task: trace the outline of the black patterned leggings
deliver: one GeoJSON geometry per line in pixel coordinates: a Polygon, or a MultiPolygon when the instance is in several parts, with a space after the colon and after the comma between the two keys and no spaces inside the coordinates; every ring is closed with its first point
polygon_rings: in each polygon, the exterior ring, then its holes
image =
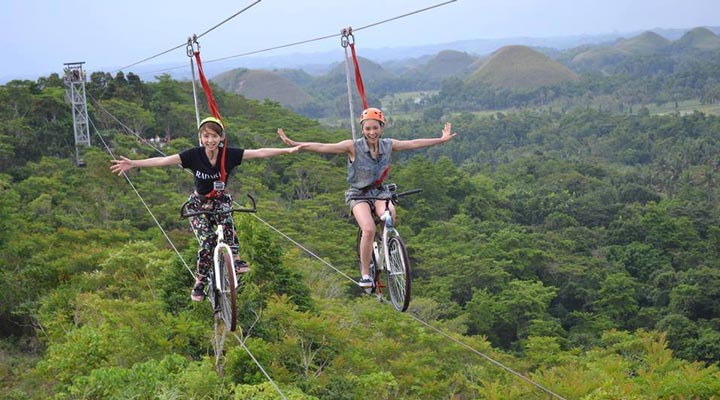
{"type": "MultiPolygon", "coordinates": [[[[210,269],[213,267],[213,255],[214,249],[217,243],[217,236],[215,232],[218,223],[222,223],[224,226],[223,234],[227,243],[231,246],[234,256],[237,256],[238,246],[238,239],[235,233],[234,220],[231,212],[220,216],[216,216],[205,214],[200,214],[190,218],[190,224],[193,231],[200,246],[198,251],[197,266],[197,270],[198,274],[204,277],[208,277],[210,269]]],[[[221,210],[228,210],[232,209],[233,200],[231,195],[225,193],[222,197],[210,198],[193,193],[189,196],[187,210],[191,212],[221,210]]]]}

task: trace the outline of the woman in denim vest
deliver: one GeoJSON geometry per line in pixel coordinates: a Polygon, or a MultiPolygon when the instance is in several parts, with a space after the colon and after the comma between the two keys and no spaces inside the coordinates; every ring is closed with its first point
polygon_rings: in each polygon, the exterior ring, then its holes
{"type": "MultiPolygon", "coordinates": [[[[446,142],[457,134],[451,132],[451,124],[446,122],[440,138],[424,138],[409,140],[400,140],[381,137],[385,123],[383,112],[377,108],[368,108],[362,112],[360,121],[363,137],[356,140],[346,140],[335,143],[299,142],[289,139],[281,128],[277,130],[282,141],[289,146],[302,146],[302,150],[312,151],[317,153],[348,154],[347,173],[347,180],[350,187],[345,194],[346,202],[351,209],[352,213],[362,232],[360,247],[361,275],[359,286],[364,288],[373,287],[369,269],[372,250],[372,244],[376,228],[373,216],[373,210],[378,217],[385,212],[386,202],[382,200],[365,200],[352,200],[353,196],[359,195],[373,197],[386,198],[390,196],[383,188],[382,183],[389,173],[391,152],[422,148],[446,142]]],[[[390,203],[391,216],[395,218],[394,205],[390,203]]]]}

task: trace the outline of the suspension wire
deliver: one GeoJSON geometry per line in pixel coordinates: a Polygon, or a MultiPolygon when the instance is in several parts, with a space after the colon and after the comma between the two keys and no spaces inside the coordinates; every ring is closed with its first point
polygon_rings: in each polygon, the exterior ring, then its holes
{"type": "MultiPolygon", "coordinates": [[[[510,373],[531,384],[537,388],[560,400],[566,400],[565,398],[553,392],[536,382],[487,355],[477,350],[437,328],[422,320],[418,317],[411,313],[401,313],[407,315],[419,323],[425,326],[439,334],[447,338],[487,360],[493,364],[510,373]]],[[[358,284],[355,280],[296,241],[291,238],[255,214],[251,214],[257,219],[276,232],[327,266],[331,268],[352,282],[358,284]]]]}
{"type": "MultiPolygon", "coordinates": [[[[145,62],[163,55],[183,47],[187,44],[185,43],[179,45],[159,53],[136,62],[121,68],[115,71],[115,72],[127,69],[134,66],[145,62]]],[[[202,33],[197,37],[200,37],[208,33],[222,25],[245,11],[259,3],[262,0],[256,0],[255,2],[222,21],[211,28],[202,33]]]]}
{"type": "Polygon", "coordinates": [[[284,400],[287,400],[287,398],[279,387],[269,375],[263,367],[255,357],[249,350],[245,345],[245,341],[240,338],[234,331],[232,334],[236,339],[243,349],[247,352],[258,367],[261,371],[275,388],[284,400]]]}
{"type": "Polygon", "coordinates": [[[203,36],[222,25],[238,15],[249,9],[259,3],[262,0],[256,0],[255,2],[241,10],[217,24],[211,28],[202,33],[197,36],[199,38],[203,36]]]}
{"type": "MultiPolygon", "coordinates": [[[[455,338],[428,323],[411,313],[403,313],[419,323],[483,358],[509,373],[529,383],[548,394],[560,400],[566,400],[566,399],[498,361],[455,338]]],[[[256,213],[250,214],[271,229],[307,253],[355,284],[359,284],[354,279],[313,252],[257,215],[256,213]]],[[[164,235],[186,267],[194,277],[194,274],[173,244],[171,240],[162,228],[137,190],[128,176],[124,172],[125,177],[140,198],[143,204],[160,228],[164,235]]],[[[273,385],[280,393],[283,398],[286,399],[279,388],[238,336],[234,334],[237,340],[273,385]]],[[[122,126],[130,132],[133,131],[116,118],[93,99],[92,99],[100,109],[107,113],[122,126]]],[[[101,139],[108,152],[115,158],[114,155],[93,124],[97,134],[101,139]]],[[[161,154],[166,155],[161,151],[153,146],[153,148],[161,154]]],[[[241,206],[237,201],[234,201],[236,205],[241,206]]]]}
{"type": "Polygon", "coordinates": [[[259,217],[256,213],[252,213],[253,216],[274,231],[285,238],[292,243],[303,250],[307,253],[335,271],[358,286],[358,284],[354,279],[331,264],[307,248],[276,228],[266,221],[259,217]]]}
{"type": "MultiPolygon", "coordinates": [[[[286,44],[238,54],[228,56],[204,61],[207,64],[227,60],[229,59],[243,57],[256,54],[285,48],[333,38],[337,38],[338,34],[332,34],[314,38],[286,44]]],[[[408,13],[384,20],[373,23],[354,29],[356,31],[366,29],[399,19],[403,18],[426,11],[458,1],[459,0],[451,0],[408,13]]],[[[152,74],[169,71],[185,67],[183,66],[177,66],[154,71],[152,74]]]]}
{"type": "Polygon", "coordinates": [[[192,57],[194,53],[193,39],[189,36],[188,41],[186,48],[186,52],[190,60],[189,59],[192,78],[192,87],[194,104],[195,108],[196,124],[199,129],[200,123],[201,122],[198,103],[196,84],[195,70],[194,63],[192,57]]]}
{"type": "Polygon", "coordinates": [[[436,327],[430,324],[411,313],[403,313],[419,323],[454,342],[472,352],[480,356],[496,366],[517,377],[550,395],[560,400],[566,400],[565,398],[555,393],[529,378],[505,365],[480,351],[475,349],[436,327]]]}
{"type": "Polygon", "coordinates": [[[354,120],[354,112],[352,100],[352,95],[350,73],[348,58],[348,52],[347,48],[350,42],[351,37],[354,42],[354,36],[351,36],[351,28],[344,28],[341,32],[341,45],[344,49],[344,59],[346,82],[347,89],[349,110],[349,114],[352,137],[353,141],[357,140],[356,139],[356,128],[354,120]]]}
{"type": "Polygon", "coordinates": [[[454,2],[458,0],[450,0],[445,2],[434,5],[408,13],[381,21],[360,27],[354,30],[357,31],[369,28],[389,22],[416,14],[436,8],[442,6],[443,6],[454,2]]]}
{"type": "MultiPolygon", "coordinates": [[[[181,261],[184,266],[194,278],[195,275],[170,238],[151,210],[146,202],[133,183],[129,176],[123,172],[124,177],[140,200],[143,205],[150,215],[166,239],[181,261]]],[[[88,118],[97,135],[110,155],[115,159],[117,159],[108,145],[91,119],[88,118]]],[[[103,107],[102,109],[107,112],[103,107]]]]}
{"type": "MultiPolygon", "coordinates": [[[[146,209],[162,233],[185,267],[194,278],[195,274],[191,269],[171,239],[161,225],[128,175],[124,172],[123,175],[146,209]]],[[[270,376],[251,351],[234,331],[233,334],[243,348],[252,359],[268,380],[272,384],[282,397],[283,399],[287,400],[287,398],[279,387],[270,376]]],[[[113,159],[117,159],[109,146],[90,118],[90,122],[103,145],[113,159]]],[[[140,137],[98,103],[95,102],[96,106],[113,118],[117,122],[126,129],[140,137]]],[[[162,151],[153,146],[153,148],[162,154],[165,155],[162,151]]]]}

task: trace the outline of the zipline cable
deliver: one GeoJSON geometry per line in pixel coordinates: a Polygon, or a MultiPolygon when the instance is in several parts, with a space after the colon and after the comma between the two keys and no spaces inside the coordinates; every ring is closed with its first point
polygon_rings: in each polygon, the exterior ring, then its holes
{"type": "MultiPolygon", "coordinates": [[[[145,208],[162,233],[185,267],[193,276],[195,276],[192,270],[181,255],[179,251],[174,244],[147,204],[142,196],[137,189],[128,175],[123,172],[124,177],[138,197],[145,208]]],[[[98,136],[108,152],[114,159],[117,159],[93,122],[91,118],[87,118],[98,136]]],[[[100,106],[101,110],[108,111],[100,106]]]]}
{"type": "MultiPolygon", "coordinates": [[[[337,33],[295,42],[243,53],[233,55],[214,59],[206,60],[205,64],[227,60],[271,51],[300,45],[332,38],[337,38],[338,34],[337,33]]],[[[353,30],[357,31],[373,27],[392,21],[410,16],[422,12],[458,1],[459,0],[450,0],[445,2],[391,18],[366,25],[353,30]]],[[[183,66],[176,66],[155,71],[150,73],[151,74],[159,73],[173,70],[185,67],[183,66]]],[[[179,45],[176,49],[180,47],[179,45]]]]}
{"type": "Polygon", "coordinates": [[[250,356],[257,366],[279,393],[283,399],[287,400],[284,394],[279,387],[269,375],[263,367],[245,345],[245,341],[240,338],[237,334],[233,332],[232,334],[243,348],[250,356]]]}
{"type": "MultiPolygon", "coordinates": [[[[163,55],[187,45],[184,43],[154,55],[133,63],[118,69],[114,72],[120,71],[145,62],[163,55]]],[[[198,36],[199,37],[203,36],[227,22],[233,18],[259,3],[262,0],[256,0],[255,2],[222,21],[211,28],[207,30],[198,36]]]]}
{"type": "MultiPolygon", "coordinates": [[[[402,313],[407,315],[415,321],[485,359],[500,368],[517,377],[559,400],[566,400],[565,398],[555,393],[536,382],[487,355],[475,349],[467,344],[435,327],[411,313],[402,313]]],[[[253,213],[252,215],[259,221],[307,253],[335,271],[357,286],[357,283],[354,279],[304,246],[263,219],[253,213]]],[[[153,218],[158,225],[165,236],[188,269],[187,265],[184,260],[162,228],[154,215],[153,218]]],[[[126,125],[121,122],[101,106],[99,108],[113,117],[113,119],[130,132],[133,132],[126,125]]],[[[152,213],[130,180],[128,176],[124,174],[126,178],[142,201],[149,213],[152,213]]],[[[251,357],[258,365],[258,362],[245,346],[243,342],[238,339],[251,357]]],[[[263,369],[263,372],[273,385],[279,390],[277,386],[263,369]]],[[[110,154],[115,158],[108,146],[103,139],[103,143],[110,154]]],[[[164,156],[163,152],[153,146],[154,149],[164,156]]],[[[236,201],[235,205],[240,205],[236,201]]]]}
{"type": "Polygon", "coordinates": [[[202,33],[196,36],[199,38],[203,36],[222,25],[230,20],[240,14],[259,3],[262,0],[256,0],[255,2],[241,10],[217,24],[211,28],[202,33]]]}
{"type": "Polygon", "coordinates": [[[484,358],[491,363],[511,374],[519,378],[559,400],[566,400],[565,398],[555,393],[522,374],[506,366],[500,362],[485,354],[475,349],[436,327],[435,327],[411,313],[404,313],[414,320],[430,329],[472,352],[484,358]]]}

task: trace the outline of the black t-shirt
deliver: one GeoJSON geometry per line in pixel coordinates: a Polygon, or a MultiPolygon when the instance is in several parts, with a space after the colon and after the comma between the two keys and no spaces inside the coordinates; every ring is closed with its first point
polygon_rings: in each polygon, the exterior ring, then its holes
{"type": "MultiPolygon", "coordinates": [[[[222,153],[218,155],[216,165],[212,166],[206,154],[204,147],[197,147],[183,151],[179,154],[182,167],[189,169],[193,172],[194,178],[195,189],[198,194],[205,195],[213,190],[213,182],[220,180],[220,166],[222,153]]],[[[225,170],[229,178],[231,170],[242,163],[244,149],[228,147],[226,148],[225,170]]]]}

